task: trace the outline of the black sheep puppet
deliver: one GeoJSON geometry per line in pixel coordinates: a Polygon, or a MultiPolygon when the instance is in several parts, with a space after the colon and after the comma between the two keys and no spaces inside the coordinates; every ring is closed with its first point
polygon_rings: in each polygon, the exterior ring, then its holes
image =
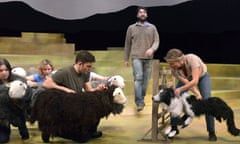
{"type": "Polygon", "coordinates": [[[5,84],[0,84],[0,143],[4,143],[9,141],[10,129],[10,125],[12,125],[16,127],[18,127],[22,139],[26,139],[29,137],[27,129],[25,123],[25,113],[30,104],[31,100],[31,97],[32,93],[31,88],[28,87],[26,83],[20,80],[15,80],[5,84]]]}
{"type": "Polygon", "coordinates": [[[83,92],[74,94],[72,93],[67,93],[54,89],[49,89],[44,91],[39,94],[33,107],[31,113],[31,122],[38,121],[39,130],[42,131],[42,138],[44,142],[49,142],[49,136],[60,137],[70,139],[74,141],[81,142],[86,142],[92,138],[95,138],[94,133],[96,133],[97,129],[100,119],[104,117],[108,117],[110,113],[116,114],[120,114],[123,109],[123,105],[127,100],[121,88],[114,86],[110,86],[105,90],[101,91],[89,92],[83,92]]]}
{"type": "MultiPolygon", "coordinates": [[[[157,95],[153,96],[153,101],[161,103],[164,109],[169,111],[173,117],[178,117],[182,115],[183,113],[186,114],[182,117],[182,121],[183,127],[187,126],[192,120],[195,116],[198,116],[206,114],[214,116],[220,123],[222,120],[226,120],[226,121],[228,132],[234,136],[239,136],[240,134],[240,129],[236,128],[234,120],[234,115],[233,111],[221,98],[215,97],[211,97],[207,99],[199,100],[197,100],[195,96],[187,93],[183,93],[180,97],[176,97],[174,94],[174,90],[171,88],[167,88],[160,90],[160,91],[157,95]]],[[[176,132],[172,131],[169,129],[167,130],[166,130],[165,134],[170,138],[174,136],[176,132]]]]}

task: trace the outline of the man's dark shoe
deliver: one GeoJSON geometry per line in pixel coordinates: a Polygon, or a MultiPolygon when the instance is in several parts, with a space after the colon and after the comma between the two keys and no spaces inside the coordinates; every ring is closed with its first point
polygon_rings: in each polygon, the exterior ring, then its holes
{"type": "Polygon", "coordinates": [[[41,133],[43,134],[41,136],[44,143],[49,143],[49,141],[50,135],[45,133],[41,133]]]}
{"type": "Polygon", "coordinates": [[[22,140],[26,140],[29,139],[29,134],[28,133],[23,135],[22,135],[21,139],[22,137],[22,140]]]}
{"type": "Polygon", "coordinates": [[[139,112],[143,110],[145,105],[144,104],[142,105],[138,105],[137,108],[138,113],[139,112]]]}
{"type": "Polygon", "coordinates": [[[28,129],[20,129],[20,133],[22,140],[25,140],[29,139],[29,134],[27,130],[28,129]]]}
{"type": "Polygon", "coordinates": [[[102,132],[101,131],[97,131],[92,134],[92,138],[98,138],[102,136],[102,132]]]}
{"type": "Polygon", "coordinates": [[[209,136],[208,140],[211,141],[217,141],[217,137],[215,133],[216,132],[209,132],[209,136]]]}

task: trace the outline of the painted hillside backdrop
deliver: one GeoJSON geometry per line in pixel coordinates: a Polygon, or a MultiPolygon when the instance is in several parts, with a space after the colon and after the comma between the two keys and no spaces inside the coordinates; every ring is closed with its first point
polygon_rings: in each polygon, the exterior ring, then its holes
{"type": "MultiPolygon", "coordinates": [[[[161,37],[161,41],[159,49],[155,54],[155,58],[162,60],[168,49],[175,47],[182,49],[187,53],[195,53],[201,56],[203,60],[209,63],[226,63],[235,64],[240,63],[240,57],[238,51],[240,47],[240,0],[193,0],[171,6],[164,6],[148,7],[149,21],[156,25],[161,37]]],[[[63,33],[68,43],[75,43],[75,50],[85,49],[90,50],[105,50],[109,47],[123,47],[124,43],[126,30],[128,26],[136,21],[136,6],[132,6],[117,12],[102,14],[98,14],[82,19],[67,20],[56,18],[34,9],[24,2],[17,1],[13,2],[0,2],[0,36],[7,36],[20,37],[22,32],[63,33]]]]}

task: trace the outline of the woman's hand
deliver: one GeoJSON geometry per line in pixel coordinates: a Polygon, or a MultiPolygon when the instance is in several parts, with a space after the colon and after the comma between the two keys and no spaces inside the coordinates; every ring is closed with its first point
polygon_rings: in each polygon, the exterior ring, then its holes
{"type": "Polygon", "coordinates": [[[195,87],[194,87],[190,89],[199,101],[200,99],[201,101],[202,97],[201,94],[197,88],[195,87]]]}
{"type": "Polygon", "coordinates": [[[175,96],[179,97],[181,93],[181,89],[180,88],[176,88],[174,92],[175,94],[175,96]]]}

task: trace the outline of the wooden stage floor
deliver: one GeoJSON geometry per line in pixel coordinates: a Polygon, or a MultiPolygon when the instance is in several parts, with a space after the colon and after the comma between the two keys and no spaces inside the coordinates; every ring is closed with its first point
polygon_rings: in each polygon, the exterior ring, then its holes
{"type": "MultiPolygon", "coordinates": [[[[206,144],[210,143],[223,144],[240,144],[240,136],[236,137],[230,135],[227,131],[225,121],[221,123],[217,121],[215,122],[216,128],[216,133],[218,137],[218,142],[208,142],[208,136],[206,130],[204,117],[194,119],[190,126],[189,126],[184,129],[180,129],[180,134],[172,141],[167,141],[159,134],[158,139],[159,137],[159,142],[154,142],[148,141],[151,137],[151,133],[145,137],[146,141],[139,141],[150,128],[151,126],[151,115],[144,112],[150,110],[146,107],[143,112],[137,113],[133,115],[129,115],[125,114],[113,116],[112,115],[106,119],[102,119],[102,120],[99,126],[99,130],[103,131],[103,136],[100,138],[92,140],[87,143],[92,144],[150,144],[154,143],[167,144],[206,144]]],[[[30,140],[21,141],[17,128],[12,128],[11,140],[8,144],[38,144],[43,143],[41,139],[39,130],[37,128],[36,122],[34,125],[28,125],[30,133],[30,140]]],[[[51,139],[51,143],[62,144],[70,144],[75,142],[68,140],[60,138],[51,139]]],[[[235,119],[236,126],[240,128],[240,109],[234,109],[235,119]]]]}

